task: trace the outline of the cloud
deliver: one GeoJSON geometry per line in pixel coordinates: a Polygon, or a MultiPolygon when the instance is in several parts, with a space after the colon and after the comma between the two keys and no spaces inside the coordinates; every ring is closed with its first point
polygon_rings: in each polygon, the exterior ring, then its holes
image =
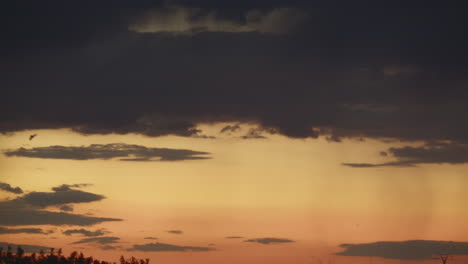
{"type": "Polygon", "coordinates": [[[82,1],[72,9],[55,0],[56,5],[38,5],[33,1],[27,0],[23,6],[7,3],[1,11],[3,40],[0,44],[1,61],[0,86],[4,88],[0,110],[0,129],[2,133],[39,129],[67,128],[83,134],[139,134],[149,136],[174,135],[188,137],[201,134],[197,125],[221,122],[256,124],[277,129],[279,134],[293,138],[313,138],[333,135],[340,139],[355,138],[394,139],[412,141],[448,140],[459,143],[468,142],[468,125],[462,113],[468,112],[467,67],[468,55],[465,51],[468,41],[461,32],[468,19],[463,10],[429,3],[426,9],[394,8],[392,12],[382,8],[326,4],[319,7],[307,1],[200,1],[178,1],[183,7],[163,7],[162,1],[114,1],[112,5],[97,3],[90,9],[82,1]],[[170,30],[159,22],[163,19],[181,22],[180,33],[190,30],[191,37],[180,37],[174,34],[143,34],[128,30],[129,22],[131,27],[152,27],[154,20],[159,31],[170,30]],[[296,27],[286,23],[285,31],[268,21],[295,21],[287,10],[299,10],[309,18],[296,27]],[[259,32],[288,32],[288,34],[211,32],[219,27],[226,32],[232,24],[235,32],[248,27],[259,32]],[[349,13],[360,19],[347,19],[344,13],[349,13]],[[408,65],[422,70],[414,74],[408,65]],[[24,12],[24,6],[35,7],[28,12],[24,12]]]}
{"type": "Polygon", "coordinates": [[[55,192],[31,192],[18,197],[12,200],[8,200],[0,201],[0,210],[4,216],[0,218],[0,225],[11,226],[34,225],[71,225],[86,226],[108,221],[121,221],[121,219],[112,218],[94,217],[76,214],[61,212],[54,212],[43,210],[51,206],[56,206],[60,208],[65,204],[88,203],[103,200],[104,196],[87,192],[66,188],[54,188],[55,192]]]}
{"type": "Polygon", "coordinates": [[[181,230],[169,230],[166,232],[173,234],[183,234],[183,231],[181,230]]]}
{"type": "Polygon", "coordinates": [[[31,192],[24,195],[12,201],[14,203],[24,203],[31,206],[38,208],[45,208],[51,206],[61,206],[65,204],[76,203],[88,203],[102,200],[106,197],[97,194],[76,190],[71,190],[66,191],[46,192],[31,192]]]}
{"type": "Polygon", "coordinates": [[[0,242],[0,248],[4,248],[5,249],[9,246],[11,246],[13,250],[19,246],[27,253],[39,252],[42,250],[46,252],[46,251],[50,250],[50,247],[41,246],[33,245],[15,244],[13,244],[5,242],[0,242]]]}
{"type": "Polygon", "coordinates": [[[0,210],[4,217],[0,218],[0,225],[9,226],[39,225],[68,225],[87,226],[109,221],[121,221],[123,219],[99,217],[92,217],[83,215],[60,212],[54,212],[39,210],[20,208],[5,208],[4,204],[0,204],[0,210]]]}
{"type": "Polygon", "coordinates": [[[379,152],[381,156],[386,156],[391,155],[398,160],[395,161],[371,164],[373,163],[343,163],[343,165],[355,168],[391,167],[412,167],[423,164],[462,164],[468,162],[468,144],[444,143],[429,143],[423,146],[415,147],[408,146],[395,148],[389,148],[387,152],[379,152]],[[385,155],[381,154],[385,153],[385,155]]]}
{"type": "Polygon", "coordinates": [[[220,130],[220,133],[229,133],[236,132],[240,130],[241,130],[241,128],[239,124],[235,124],[237,125],[228,125],[224,127],[220,130]]]}
{"type": "Polygon", "coordinates": [[[9,184],[1,182],[0,183],[0,190],[7,191],[5,192],[10,192],[16,194],[22,194],[23,192],[23,190],[19,187],[14,187],[14,188],[9,184]]]}
{"type": "Polygon", "coordinates": [[[104,244],[108,244],[117,243],[121,240],[120,239],[119,237],[94,237],[90,238],[86,238],[72,243],[73,244],[78,244],[91,243],[104,244]]]}
{"type": "Polygon", "coordinates": [[[257,238],[255,239],[250,239],[243,241],[246,242],[253,242],[263,244],[269,244],[286,243],[291,243],[296,241],[294,241],[289,239],[279,238],[257,238]]]}
{"type": "Polygon", "coordinates": [[[155,237],[144,237],[144,239],[151,240],[156,240],[159,238],[155,237]]]}
{"type": "Polygon", "coordinates": [[[368,168],[383,167],[387,166],[404,167],[409,167],[410,165],[403,164],[398,162],[390,162],[388,163],[375,164],[369,163],[342,163],[343,167],[344,166],[355,168],[368,168]]]}
{"type": "Polygon", "coordinates": [[[412,240],[408,241],[387,241],[358,244],[343,244],[339,246],[345,249],[343,252],[336,253],[336,255],[347,256],[363,256],[380,257],[388,259],[413,260],[430,260],[434,256],[441,254],[460,255],[468,255],[468,242],[439,241],[427,240],[412,240]]]}
{"type": "Polygon", "coordinates": [[[140,17],[129,26],[129,30],[141,33],[169,33],[182,35],[191,35],[202,32],[219,32],[234,33],[253,32],[273,34],[287,34],[296,27],[304,23],[307,18],[307,14],[299,9],[293,8],[277,8],[267,11],[255,10],[251,10],[243,14],[243,21],[235,20],[231,20],[219,16],[215,10],[178,6],[171,6],[147,11],[144,15],[140,17]]]}
{"type": "Polygon", "coordinates": [[[243,139],[266,139],[266,137],[262,135],[261,136],[262,130],[260,129],[256,129],[252,128],[244,135],[240,137],[243,139]]]}
{"type": "Polygon", "coordinates": [[[53,191],[68,191],[72,189],[70,188],[79,188],[91,186],[91,184],[62,184],[62,185],[55,187],[52,188],[53,191]]]}
{"type": "Polygon", "coordinates": [[[214,248],[204,247],[182,246],[160,243],[148,243],[150,244],[135,245],[134,244],[132,248],[128,249],[128,251],[135,251],[154,252],[171,251],[182,252],[191,251],[195,252],[208,251],[216,250],[214,248]]]}
{"type": "MultiPolygon", "coordinates": [[[[117,143],[103,145],[99,144],[94,144],[87,146],[74,147],[70,146],[55,146],[31,148],[32,149],[21,148],[4,152],[6,156],[11,156],[48,159],[60,159],[83,160],[99,159],[106,160],[114,158],[120,158],[121,161],[173,161],[192,160],[209,159],[210,157],[203,156],[211,153],[182,149],[156,148],[148,148],[144,146],[119,143],[117,143]]],[[[73,186],[63,185],[57,188],[66,189],[73,186]]]]}
{"type": "Polygon", "coordinates": [[[73,234],[80,234],[87,237],[94,237],[103,235],[107,233],[104,229],[100,229],[93,231],[88,230],[84,229],[70,229],[62,232],[64,234],[68,236],[72,235],[73,234]]]}
{"type": "Polygon", "coordinates": [[[115,127],[99,126],[90,126],[86,124],[71,127],[73,131],[83,134],[108,134],[112,133],[125,134],[132,133],[132,131],[140,131],[137,132],[149,136],[155,136],[174,135],[186,137],[205,138],[212,138],[199,133],[203,132],[196,128],[196,124],[193,122],[184,118],[173,115],[164,115],[159,113],[145,114],[138,115],[134,120],[126,120],[125,126],[116,130],[115,127]]]}
{"type": "Polygon", "coordinates": [[[225,238],[228,239],[241,239],[245,237],[237,236],[229,236],[225,238]]]}
{"type": "Polygon", "coordinates": [[[108,245],[104,245],[98,248],[101,248],[99,249],[106,250],[114,250],[121,249],[121,247],[119,246],[108,245]]]}
{"type": "Polygon", "coordinates": [[[59,209],[60,210],[64,212],[72,212],[74,210],[72,206],[68,205],[62,205],[58,207],[59,209]]]}
{"type": "Polygon", "coordinates": [[[256,127],[258,128],[250,128],[246,134],[240,137],[240,138],[245,139],[265,139],[268,137],[263,136],[264,131],[265,132],[269,134],[275,134],[279,132],[276,129],[272,128],[256,127]]]}
{"type": "Polygon", "coordinates": [[[43,230],[44,229],[36,228],[23,228],[11,229],[3,227],[0,227],[0,234],[17,234],[21,233],[34,234],[47,234],[50,233],[43,230]]]}

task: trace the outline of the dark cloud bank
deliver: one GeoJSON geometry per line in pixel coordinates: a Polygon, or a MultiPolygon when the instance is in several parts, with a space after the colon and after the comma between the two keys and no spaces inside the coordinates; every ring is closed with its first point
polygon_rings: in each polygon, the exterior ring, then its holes
{"type": "Polygon", "coordinates": [[[31,148],[32,149],[21,148],[14,150],[10,150],[3,153],[7,156],[27,157],[32,158],[57,159],[86,160],[98,159],[109,160],[107,159],[119,158],[120,161],[171,161],[194,160],[209,159],[210,157],[204,156],[211,153],[182,149],[153,148],[137,145],[132,145],[121,143],[103,145],[99,144],[94,144],[87,146],[73,147],[75,146],[55,146],[31,148]]]}
{"type": "Polygon", "coordinates": [[[468,255],[468,242],[439,241],[423,240],[412,240],[410,241],[395,241],[389,242],[385,241],[361,244],[343,244],[339,246],[345,249],[343,252],[337,253],[337,255],[348,256],[363,256],[380,257],[389,259],[412,260],[428,260],[440,254],[461,255],[468,255]]]}
{"type": "MultiPolygon", "coordinates": [[[[11,200],[0,201],[0,211],[3,215],[0,218],[0,225],[9,226],[38,225],[71,225],[86,226],[108,221],[121,221],[121,219],[100,217],[94,217],[63,212],[56,212],[45,210],[50,207],[63,208],[64,205],[95,202],[105,198],[104,196],[70,188],[84,185],[63,185],[53,188],[53,192],[31,192],[23,195],[11,200]]],[[[31,232],[34,229],[23,229],[23,231],[28,230],[31,232]]]]}
{"type": "Polygon", "coordinates": [[[231,1],[173,1],[170,7],[162,1],[115,1],[111,4],[85,1],[68,4],[56,0],[45,5],[32,1],[2,3],[0,24],[3,36],[0,45],[0,85],[3,89],[1,104],[0,132],[8,132],[45,128],[70,128],[83,134],[138,133],[150,136],[174,135],[185,136],[203,136],[196,126],[200,122],[212,123],[220,121],[253,122],[294,139],[324,135],[337,140],[344,137],[434,141],[449,140],[455,145],[468,142],[468,125],[463,114],[468,112],[467,67],[468,56],[465,30],[468,20],[463,8],[453,8],[439,1],[425,1],[425,6],[407,4],[390,8],[367,0],[361,5],[343,1],[338,4],[313,5],[310,1],[231,1]],[[162,23],[161,18],[185,26],[182,31],[162,23]]]}

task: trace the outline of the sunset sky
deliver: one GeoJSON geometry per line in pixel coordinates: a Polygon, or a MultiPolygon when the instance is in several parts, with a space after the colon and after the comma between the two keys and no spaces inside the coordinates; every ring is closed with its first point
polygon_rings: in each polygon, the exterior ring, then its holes
{"type": "Polygon", "coordinates": [[[464,8],[441,6],[441,2],[429,1],[414,7],[393,2],[391,6],[365,1],[315,5],[307,1],[76,1],[24,1],[1,3],[0,82],[0,246],[23,245],[28,253],[52,247],[63,248],[65,255],[77,250],[104,260],[117,261],[120,255],[151,259],[152,263],[228,263],[388,264],[415,263],[439,263],[438,254],[450,254],[449,263],[460,264],[468,262],[468,124],[465,117],[468,112],[468,39],[464,33],[468,20],[464,8]]]}

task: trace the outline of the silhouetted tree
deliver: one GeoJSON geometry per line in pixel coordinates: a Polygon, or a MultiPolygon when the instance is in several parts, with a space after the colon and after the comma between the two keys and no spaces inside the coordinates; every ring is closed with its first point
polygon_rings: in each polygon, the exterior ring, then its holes
{"type": "MultiPolygon", "coordinates": [[[[75,251],[70,254],[70,256],[66,257],[62,255],[62,250],[58,248],[57,255],[55,255],[54,248],[50,248],[50,254],[46,255],[42,249],[40,252],[38,257],[35,252],[30,255],[26,255],[24,249],[18,246],[15,254],[13,254],[11,246],[8,246],[6,253],[3,252],[3,248],[0,247],[0,264],[111,264],[110,262],[102,261],[97,260],[92,257],[85,257],[83,253],[80,252],[79,254],[75,251]]],[[[149,259],[139,259],[132,257],[126,260],[123,255],[120,258],[120,264],[149,264],[149,259]]],[[[114,261],[112,264],[116,264],[114,261]]]]}

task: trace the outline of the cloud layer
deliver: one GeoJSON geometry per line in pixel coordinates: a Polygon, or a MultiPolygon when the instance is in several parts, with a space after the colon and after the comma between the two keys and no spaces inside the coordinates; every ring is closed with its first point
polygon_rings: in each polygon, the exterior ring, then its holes
{"type": "Polygon", "coordinates": [[[399,148],[391,148],[386,152],[381,153],[382,156],[386,156],[391,155],[398,160],[382,163],[343,163],[343,165],[356,168],[392,167],[410,167],[425,164],[459,164],[468,163],[468,144],[444,143],[432,143],[424,146],[416,147],[412,147],[408,146],[399,148]]]}
{"type": "Polygon", "coordinates": [[[183,231],[181,230],[169,230],[166,232],[173,234],[183,234],[183,231]]]}
{"type": "Polygon", "coordinates": [[[127,250],[132,251],[136,251],[153,252],[174,251],[179,252],[194,251],[192,252],[208,251],[215,250],[212,248],[204,247],[182,246],[160,243],[148,243],[150,244],[135,245],[131,248],[127,250]]]}
{"type": "Polygon", "coordinates": [[[339,246],[345,249],[343,250],[345,251],[337,253],[337,255],[346,256],[365,256],[380,257],[389,259],[412,260],[428,260],[440,254],[461,255],[468,255],[468,242],[439,241],[425,240],[411,240],[409,241],[398,241],[386,242],[388,241],[359,244],[343,244],[339,246]]]}
{"type": "Polygon", "coordinates": [[[73,225],[84,226],[91,225],[107,221],[121,221],[121,219],[100,217],[94,217],[83,215],[60,212],[56,212],[43,210],[52,206],[60,208],[64,205],[82,203],[88,203],[103,200],[105,196],[72,189],[68,186],[66,187],[62,186],[54,187],[54,192],[31,192],[18,197],[12,200],[8,200],[0,201],[0,209],[3,217],[0,218],[0,225],[9,226],[36,225],[73,225]]]}
{"type": "Polygon", "coordinates": [[[467,68],[468,56],[466,49],[468,39],[463,35],[468,19],[463,10],[433,1],[425,1],[425,8],[386,8],[373,5],[346,5],[326,4],[318,6],[308,1],[196,1],[177,1],[178,7],[166,7],[163,1],[141,2],[117,0],[111,5],[104,3],[94,3],[92,9],[84,1],[70,7],[57,0],[46,6],[27,0],[21,5],[5,4],[1,11],[3,39],[0,48],[1,61],[0,84],[4,91],[0,111],[7,114],[0,116],[0,131],[4,133],[43,128],[70,128],[82,134],[136,133],[151,136],[175,135],[182,136],[202,136],[196,124],[219,122],[242,122],[255,123],[292,138],[327,136],[338,141],[343,137],[435,141],[468,142],[468,125],[462,113],[468,112],[467,68]],[[295,27],[287,23],[302,17],[297,11],[309,18],[295,27]],[[168,34],[140,33],[136,31],[177,32],[168,34]],[[264,34],[259,32],[286,32],[290,34],[264,34]],[[186,37],[183,32],[190,32],[191,37],[186,37]]]}
{"type": "MultiPolygon", "coordinates": [[[[82,160],[101,159],[106,160],[115,158],[119,158],[120,161],[173,161],[192,160],[209,159],[210,157],[204,156],[211,153],[182,149],[154,148],[148,148],[144,146],[118,143],[104,145],[98,144],[94,144],[87,146],[74,147],[72,146],[60,146],[40,147],[28,149],[22,148],[6,151],[4,155],[9,156],[50,159],[61,159],[82,160]]],[[[61,188],[68,188],[65,186],[61,188]]]]}
{"type": "Polygon", "coordinates": [[[87,238],[71,243],[74,244],[80,244],[89,243],[106,244],[110,244],[117,243],[121,240],[120,239],[119,237],[90,237],[92,238],[87,238]]]}
{"type": "Polygon", "coordinates": [[[17,234],[21,233],[32,234],[47,234],[50,233],[43,230],[44,229],[36,228],[21,228],[13,229],[2,227],[0,227],[0,234],[17,234]]]}
{"type": "Polygon", "coordinates": [[[243,241],[246,242],[251,242],[263,244],[269,244],[286,243],[291,243],[296,241],[294,241],[289,239],[279,238],[272,238],[268,237],[266,238],[262,238],[250,239],[243,241]]]}
{"type": "Polygon", "coordinates": [[[81,228],[83,229],[71,229],[63,231],[62,233],[68,236],[75,234],[80,234],[87,237],[95,237],[103,235],[107,233],[104,229],[100,229],[93,231],[85,229],[81,228]]]}

